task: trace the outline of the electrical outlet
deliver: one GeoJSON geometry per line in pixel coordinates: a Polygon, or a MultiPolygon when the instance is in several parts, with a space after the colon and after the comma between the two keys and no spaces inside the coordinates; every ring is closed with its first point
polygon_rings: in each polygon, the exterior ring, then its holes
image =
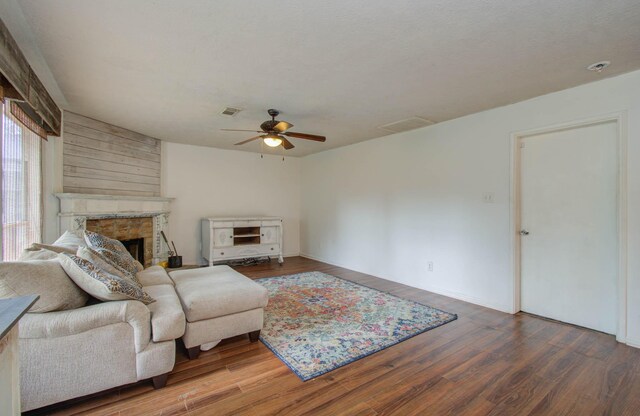
{"type": "Polygon", "coordinates": [[[427,269],[429,272],[433,272],[434,270],[434,265],[433,261],[428,261],[427,264],[427,269]]]}
{"type": "Polygon", "coordinates": [[[484,203],[494,203],[494,199],[495,197],[493,192],[484,192],[482,198],[484,203]]]}

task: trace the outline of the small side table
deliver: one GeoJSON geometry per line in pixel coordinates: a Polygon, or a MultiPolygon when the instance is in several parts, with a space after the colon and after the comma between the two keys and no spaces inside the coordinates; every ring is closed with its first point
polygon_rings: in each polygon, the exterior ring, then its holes
{"type": "Polygon", "coordinates": [[[21,411],[20,394],[18,336],[18,328],[17,324],[22,316],[28,311],[40,297],[35,295],[0,300],[0,415],[20,415],[21,411]]]}

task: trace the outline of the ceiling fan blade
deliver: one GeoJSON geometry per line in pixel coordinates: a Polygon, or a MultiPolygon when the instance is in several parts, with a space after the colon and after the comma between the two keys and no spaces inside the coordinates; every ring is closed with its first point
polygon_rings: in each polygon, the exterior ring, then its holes
{"type": "Polygon", "coordinates": [[[282,142],[283,140],[282,146],[283,144],[284,149],[288,150],[293,148],[295,147],[290,141],[283,137],[282,138],[282,142]]]}
{"type": "Polygon", "coordinates": [[[262,137],[263,136],[259,135],[237,143],[234,145],[241,145],[252,141],[258,139],[262,137]]]}
{"type": "Polygon", "coordinates": [[[279,121],[274,127],[273,125],[273,130],[274,130],[280,133],[284,133],[284,132],[292,127],[293,127],[293,125],[285,121],[279,121]]]}
{"type": "Polygon", "coordinates": [[[221,129],[219,130],[226,131],[234,131],[251,132],[255,132],[262,133],[262,131],[251,130],[233,129],[221,129]]]}
{"type": "Polygon", "coordinates": [[[302,133],[290,132],[285,132],[284,135],[297,138],[311,140],[320,142],[324,142],[326,141],[326,137],[325,136],[321,136],[302,133]]]}

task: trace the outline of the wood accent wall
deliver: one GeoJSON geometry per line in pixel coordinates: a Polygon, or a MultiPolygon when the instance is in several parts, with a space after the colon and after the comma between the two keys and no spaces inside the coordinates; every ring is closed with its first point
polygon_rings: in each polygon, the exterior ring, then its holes
{"type": "Polygon", "coordinates": [[[64,192],[94,194],[137,196],[160,196],[161,145],[160,140],[116,126],[66,111],[64,115],[63,130],[64,148],[63,152],[64,162],[63,186],[64,192]]]}

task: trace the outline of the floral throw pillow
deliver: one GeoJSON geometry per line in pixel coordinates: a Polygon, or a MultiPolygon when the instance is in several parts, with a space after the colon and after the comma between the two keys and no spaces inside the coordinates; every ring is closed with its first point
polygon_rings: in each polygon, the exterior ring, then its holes
{"type": "Polygon", "coordinates": [[[106,272],[98,268],[87,260],[72,254],[62,253],[58,255],[60,263],[67,274],[79,287],[92,296],[100,300],[106,301],[121,300],[136,300],[149,304],[156,301],[142,289],[129,280],[106,272]]]}
{"type": "Polygon", "coordinates": [[[89,247],[80,247],[77,252],[76,255],[90,262],[99,269],[122,278],[129,279],[139,287],[143,287],[135,275],[123,267],[109,255],[107,250],[104,254],[89,247]]]}
{"type": "Polygon", "coordinates": [[[134,259],[121,242],[91,231],[85,230],[85,240],[89,247],[102,254],[109,259],[112,263],[116,264],[131,274],[135,276],[136,273],[143,270],[144,268],[138,261],[134,259]]]}

